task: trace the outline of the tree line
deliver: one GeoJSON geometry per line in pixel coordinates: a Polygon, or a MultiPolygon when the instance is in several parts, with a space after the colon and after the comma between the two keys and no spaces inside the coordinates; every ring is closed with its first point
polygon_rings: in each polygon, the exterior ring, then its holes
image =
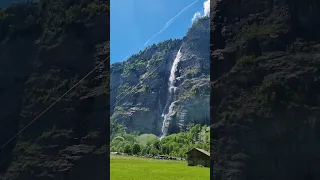
{"type": "Polygon", "coordinates": [[[189,124],[186,129],[186,130],[176,134],[172,134],[161,139],[156,136],[152,134],[141,134],[137,132],[131,133],[126,133],[123,126],[112,121],[111,137],[110,152],[119,152],[128,154],[133,155],[139,155],[143,156],[150,155],[165,155],[173,157],[177,157],[186,158],[186,152],[193,148],[200,148],[209,151],[210,147],[210,129],[206,126],[202,126],[198,124],[189,124]]]}

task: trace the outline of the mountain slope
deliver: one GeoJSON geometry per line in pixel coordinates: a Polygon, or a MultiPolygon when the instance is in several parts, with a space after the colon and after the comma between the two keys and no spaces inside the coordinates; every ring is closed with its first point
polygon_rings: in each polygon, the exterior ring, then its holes
{"type": "Polygon", "coordinates": [[[108,61],[104,62],[108,54],[109,34],[109,11],[108,2],[83,0],[77,3],[71,0],[43,0],[38,3],[19,4],[1,11],[0,22],[0,92],[1,107],[0,112],[0,144],[3,144],[40,114],[97,65],[101,62],[105,66],[101,66],[45,113],[15,139],[5,146],[0,153],[0,180],[23,179],[107,179],[109,175],[107,170],[109,166],[108,161],[108,124],[106,120],[109,116],[109,100],[107,94],[109,78],[107,74],[108,61]],[[88,164],[96,164],[94,168],[88,164]]]}
{"type": "Polygon", "coordinates": [[[320,43],[319,34],[316,29],[320,23],[320,3],[315,1],[255,0],[239,1],[223,0],[218,2],[211,14],[212,21],[211,34],[211,63],[212,70],[211,105],[212,119],[216,122],[212,125],[211,134],[213,163],[212,178],[216,180],[249,180],[262,179],[269,180],[292,179],[320,179],[320,174],[317,170],[320,144],[318,140],[319,136],[319,110],[320,106],[319,91],[319,81],[319,51],[320,43]]]}
{"type": "Polygon", "coordinates": [[[197,21],[189,30],[185,37],[181,40],[168,40],[156,45],[151,46],[138,54],[134,55],[124,62],[111,64],[111,107],[112,119],[124,124],[128,132],[137,131],[144,133],[151,133],[159,135],[164,134],[169,134],[180,131],[187,124],[192,121],[198,123],[209,124],[209,22],[209,18],[205,17],[197,21]],[[162,127],[165,118],[167,123],[162,127]]]}

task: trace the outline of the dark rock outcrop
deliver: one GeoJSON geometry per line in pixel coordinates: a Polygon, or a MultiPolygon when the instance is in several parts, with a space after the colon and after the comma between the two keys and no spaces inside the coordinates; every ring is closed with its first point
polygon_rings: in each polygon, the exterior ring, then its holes
{"type": "Polygon", "coordinates": [[[2,0],[0,3],[0,8],[6,8],[13,4],[15,4],[23,2],[31,2],[34,0],[2,0]]]}
{"type": "Polygon", "coordinates": [[[320,144],[318,139],[320,135],[319,116],[320,101],[319,96],[320,86],[319,82],[320,74],[319,68],[320,62],[319,50],[320,46],[318,29],[320,21],[320,3],[316,1],[254,0],[239,1],[223,0],[217,2],[211,12],[211,82],[211,116],[213,123],[211,127],[212,171],[212,179],[217,180],[277,180],[288,179],[303,180],[320,179],[320,174],[318,170],[320,144]]]}
{"type": "Polygon", "coordinates": [[[108,121],[109,115],[109,100],[108,96],[109,82],[107,71],[109,67],[109,2],[101,1],[83,1],[75,3],[75,1],[59,1],[43,0],[36,3],[17,4],[1,11],[0,24],[0,110],[0,145],[2,145],[21,130],[25,130],[3,148],[0,153],[0,180],[27,179],[93,179],[100,180],[109,178],[108,144],[109,130],[108,121]],[[76,86],[76,83],[99,64],[102,64],[97,69],[76,86]],[[58,100],[60,100],[43,114],[44,110],[58,100]],[[38,116],[40,117],[27,128],[23,129],[38,116]],[[75,88],[60,99],[61,96],[74,86],[75,88]]]}

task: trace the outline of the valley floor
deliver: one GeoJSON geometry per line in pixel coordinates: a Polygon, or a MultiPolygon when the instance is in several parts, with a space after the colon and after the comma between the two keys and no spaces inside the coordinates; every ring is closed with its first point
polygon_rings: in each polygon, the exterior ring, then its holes
{"type": "Polygon", "coordinates": [[[193,167],[187,166],[187,161],[181,161],[159,160],[147,158],[141,158],[129,156],[125,156],[111,155],[110,158],[111,179],[120,180],[166,180],[170,179],[175,180],[201,180],[210,179],[210,168],[198,167],[193,167]]]}

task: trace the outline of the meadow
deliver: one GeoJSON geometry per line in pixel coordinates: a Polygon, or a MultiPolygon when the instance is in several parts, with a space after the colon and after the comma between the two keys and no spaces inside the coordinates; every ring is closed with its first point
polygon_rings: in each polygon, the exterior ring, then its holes
{"type": "Polygon", "coordinates": [[[187,161],[178,161],[162,160],[146,158],[141,158],[137,157],[127,156],[111,155],[110,158],[111,164],[110,162],[111,168],[110,166],[111,179],[118,180],[179,180],[203,180],[210,179],[210,168],[199,167],[195,166],[187,166],[187,161]]]}

